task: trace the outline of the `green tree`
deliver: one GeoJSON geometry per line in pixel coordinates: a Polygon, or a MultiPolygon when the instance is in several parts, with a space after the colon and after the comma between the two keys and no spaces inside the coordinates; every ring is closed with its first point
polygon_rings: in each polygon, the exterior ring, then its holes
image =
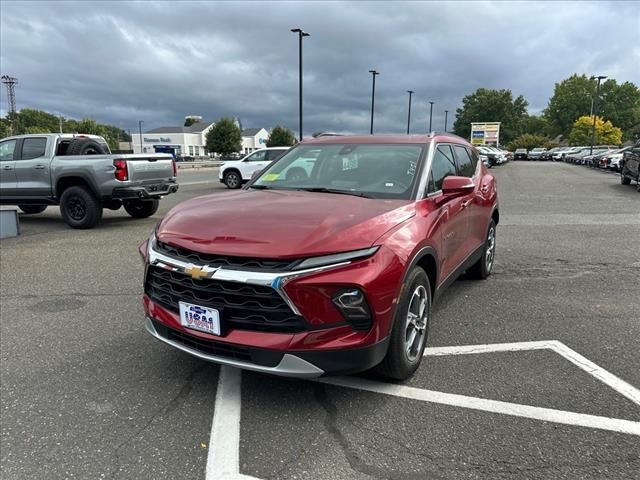
{"type": "Polygon", "coordinates": [[[473,93],[464,97],[462,107],[457,109],[453,132],[467,139],[470,137],[471,122],[501,122],[500,143],[507,143],[514,139],[521,131],[523,120],[527,117],[526,108],[528,103],[521,95],[514,99],[511,90],[496,90],[480,88],[473,93]]]}
{"type": "Polygon", "coordinates": [[[565,136],[569,135],[574,123],[580,116],[590,115],[592,98],[595,92],[596,84],[595,80],[591,80],[585,75],[579,75],[575,74],[570,77],[555,84],[553,96],[550,98],[547,106],[543,113],[551,128],[550,134],[553,136],[561,134],[565,136]]]}
{"type": "Polygon", "coordinates": [[[189,127],[195,123],[196,123],[196,119],[191,117],[186,117],[185,120],[184,125],[185,127],[189,127]]]}
{"type": "Polygon", "coordinates": [[[222,155],[227,155],[231,153],[240,151],[242,143],[242,135],[241,131],[232,118],[227,117],[223,117],[215,123],[213,127],[208,132],[206,136],[206,144],[209,152],[215,152],[222,155]]]}
{"type": "MultiPolygon", "coordinates": [[[[605,120],[597,115],[595,127],[595,145],[618,145],[622,143],[622,130],[614,125],[609,121],[605,120]]],[[[586,145],[590,144],[592,136],[593,122],[594,117],[586,115],[579,118],[575,121],[569,136],[570,143],[573,145],[586,145]]]]}
{"type": "MultiPolygon", "coordinates": [[[[541,116],[530,115],[526,115],[522,120],[521,125],[519,130],[521,134],[529,134],[541,136],[547,136],[550,132],[548,121],[545,117],[541,116]]],[[[519,148],[525,148],[524,146],[519,148]]]]}
{"type": "Polygon", "coordinates": [[[634,84],[630,82],[625,82],[619,85],[614,79],[610,79],[601,84],[598,114],[620,128],[623,132],[624,139],[631,139],[633,135],[631,130],[640,122],[640,89],[634,84]]]}
{"type": "Polygon", "coordinates": [[[519,136],[512,141],[508,144],[508,148],[511,152],[521,148],[528,150],[538,147],[550,148],[552,145],[549,138],[545,136],[534,134],[526,133],[519,136]]]}
{"type": "Polygon", "coordinates": [[[296,142],[294,133],[290,130],[277,124],[271,131],[266,144],[267,147],[288,146],[293,146],[296,142]]]}

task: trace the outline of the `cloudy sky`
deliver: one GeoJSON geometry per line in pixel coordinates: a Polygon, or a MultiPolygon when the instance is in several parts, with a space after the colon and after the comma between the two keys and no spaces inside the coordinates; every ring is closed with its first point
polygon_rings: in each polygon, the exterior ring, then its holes
{"type": "MultiPolygon", "coordinates": [[[[408,89],[415,90],[411,131],[426,131],[428,124],[428,100],[434,101],[434,129],[444,128],[444,109],[450,110],[449,124],[464,95],[479,87],[506,88],[527,98],[531,114],[543,110],[556,82],[574,73],[603,74],[616,79],[640,84],[640,2],[410,2],[187,2],[116,2],[2,1],[0,5],[0,71],[19,78],[16,93],[18,108],[37,108],[74,118],[90,117],[137,132],[137,120],[144,120],[145,128],[181,124],[186,114],[198,114],[213,120],[223,115],[240,116],[244,127],[284,125],[297,131],[298,38],[289,29],[300,26],[312,35],[304,41],[305,133],[321,130],[368,132],[371,86],[370,68],[381,72],[376,84],[376,131],[403,132],[406,128],[408,89]]],[[[2,89],[2,115],[7,111],[6,94],[2,89]]]]}

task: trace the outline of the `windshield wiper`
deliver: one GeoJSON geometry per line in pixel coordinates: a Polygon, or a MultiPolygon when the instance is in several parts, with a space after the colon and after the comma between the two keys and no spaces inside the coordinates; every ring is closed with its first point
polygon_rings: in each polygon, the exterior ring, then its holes
{"type": "Polygon", "coordinates": [[[370,196],[363,192],[352,191],[335,189],[323,187],[311,187],[309,188],[297,188],[300,190],[312,192],[329,193],[337,194],[350,195],[357,196],[365,198],[371,198],[370,196]]]}
{"type": "Polygon", "coordinates": [[[252,185],[249,188],[262,190],[273,189],[272,187],[265,185],[254,185],[256,184],[252,185]]]}

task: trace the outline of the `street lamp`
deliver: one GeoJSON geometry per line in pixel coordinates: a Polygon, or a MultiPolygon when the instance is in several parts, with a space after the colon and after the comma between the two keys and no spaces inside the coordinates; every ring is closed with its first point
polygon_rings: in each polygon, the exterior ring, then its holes
{"type": "Polygon", "coordinates": [[[447,131],[448,114],[448,110],[445,110],[445,118],[444,129],[444,133],[448,132],[447,131]]]}
{"type": "Polygon", "coordinates": [[[370,134],[373,134],[373,125],[374,113],[375,91],[375,77],[381,73],[374,70],[368,70],[370,71],[368,72],[372,74],[372,87],[371,108],[370,130],[370,134]]]}
{"type": "Polygon", "coordinates": [[[432,118],[433,106],[434,102],[433,101],[429,101],[430,107],[429,125],[429,134],[432,130],[432,118]]]}
{"type": "Polygon", "coordinates": [[[407,130],[407,135],[409,135],[410,131],[411,110],[411,106],[412,96],[415,92],[411,90],[407,90],[407,93],[409,93],[409,102],[408,111],[407,130]]]}
{"type": "Polygon", "coordinates": [[[303,37],[308,37],[311,35],[299,28],[294,28],[296,29],[291,29],[291,32],[298,33],[299,45],[299,138],[301,142],[303,138],[303,84],[302,61],[302,43],[303,37]]]}
{"type": "Polygon", "coordinates": [[[589,80],[597,80],[596,92],[595,99],[592,99],[592,110],[593,110],[592,114],[593,118],[591,143],[590,150],[590,155],[593,155],[593,149],[595,141],[595,136],[596,118],[598,111],[598,106],[599,92],[601,80],[605,79],[608,77],[601,75],[599,76],[591,76],[589,80]]]}
{"type": "Polygon", "coordinates": [[[143,149],[142,144],[143,146],[142,128],[143,121],[141,120],[139,120],[139,126],[140,144],[140,153],[143,153],[143,149]]]}

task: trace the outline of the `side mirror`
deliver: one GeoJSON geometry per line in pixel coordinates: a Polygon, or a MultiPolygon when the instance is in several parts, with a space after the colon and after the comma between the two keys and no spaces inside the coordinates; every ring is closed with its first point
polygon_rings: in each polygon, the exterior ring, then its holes
{"type": "Polygon", "coordinates": [[[462,195],[470,193],[475,189],[475,185],[471,178],[466,177],[454,176],[447,176],[443,181],[442,187],[442,191],[445,196],[455,196],[462,195]]]}

